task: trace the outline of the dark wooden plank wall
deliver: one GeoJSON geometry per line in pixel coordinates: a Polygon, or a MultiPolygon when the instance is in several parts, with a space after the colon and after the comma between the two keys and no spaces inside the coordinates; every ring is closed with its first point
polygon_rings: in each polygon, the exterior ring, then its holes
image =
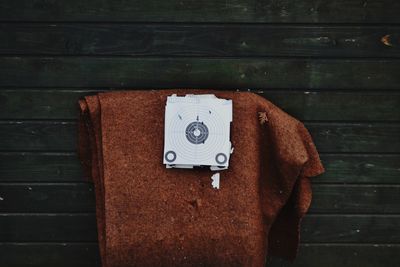
{"type": "MultiPolygon", "coordinates": [[[[223,0],[121,1],[115,0],[93,1],[14,0],[0,1],[0,266],[99,266],[96,236],[93,187],[85,181],[76,156],[76,100],[83,95],[111,89],[189,87],[252,90],[271,100],[289,113],[305,122],[314,138],[327,170],[325,174],[313,180],[314,200],[309,214],[304,220],[300,253],[293,267],[353,267],[400,266],[400,74],[400,2],[393,0],[343,0],[327,1],[305,0],[223,0]]],[[[269,266],[291,266],[287,262],[270,258],[269,266]]]]}

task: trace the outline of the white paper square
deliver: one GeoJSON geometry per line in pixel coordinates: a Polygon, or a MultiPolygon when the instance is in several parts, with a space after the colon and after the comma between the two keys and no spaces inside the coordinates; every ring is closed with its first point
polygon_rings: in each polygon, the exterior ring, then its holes
{"type": "Polygon", "coordinates": [[[178,96],[174,95],[168,96],[166,105],[165,114],[164,149],[164,153],[163,162],[167,168],[192,168],[195,166],[210,166],[211,169],[215,170],[228,168],[231,150],[230,133],[230,125],[232,121],[232,100],[218,98],[212,94],[178,96]]]}

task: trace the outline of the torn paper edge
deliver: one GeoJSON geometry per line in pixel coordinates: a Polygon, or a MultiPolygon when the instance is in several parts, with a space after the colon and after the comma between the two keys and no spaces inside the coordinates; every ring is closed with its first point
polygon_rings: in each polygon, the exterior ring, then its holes
{"type": "Polygon", "coordinates": [[[219,189],[220,187],[220,173],[218,172],[216,173],[211,176],[212,182],[212,184],[211,182],[213,188],[215,189],[219,189]]]}

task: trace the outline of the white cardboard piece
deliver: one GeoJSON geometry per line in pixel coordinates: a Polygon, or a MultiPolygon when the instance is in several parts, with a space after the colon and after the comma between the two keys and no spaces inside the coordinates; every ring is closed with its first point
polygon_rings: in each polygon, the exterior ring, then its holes
{"type": "Polygon", "coordinates": [[[183,96],[178,96],[175,94],[167,97],[165,112],[164,147],[163,163],[169,168],[192,168],[195,166],[209,166],[211,170],[220,170],[227,169],[229,165],[229,160],[232,149],[230,138],[230,127],[232,120],[232,100],[218,98],[212,94],[205,94],[197,95],[191,94],[183,96]]]}

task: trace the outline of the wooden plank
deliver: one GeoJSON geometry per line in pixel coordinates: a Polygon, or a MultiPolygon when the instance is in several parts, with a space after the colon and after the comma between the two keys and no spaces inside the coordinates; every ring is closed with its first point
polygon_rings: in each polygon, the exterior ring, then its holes
{"type": "MultiPolygon", "coordinates": [[[[93,242],[97,241],[96,231],[95,214],[0,214],[0,237],[3,242],[93,242]]],[[[357,242],[362,243],[398,243],[400,240],[400,235],[399,231],[394,231],[400,222],[400,217],[397,215],[388,216],[370,215],[336,215],[307,215],[304,219],[302,226],[301,241],[308,243],[319,243],[323,242],[334,243],[353,243],[357,242]]]]}
{"type": "Polygon", "coordinates": [[[364,91],[342,92],[322,91],[324,92],[308,91],[299,92],[297,91],[282,91],[270,92],[266,90],[259,93],[291,115],[301,120],[305,120],[310,121],[314,120],[321,121],[398,121],[400,118],[400,95],[396,92],[368,92],[364,91]]]}
{"type": "Polygon", "coordinates": [[[353,0],[322,1],[304,0],[300,2],[267,0],[263,1],[251,0],[233,0],[227,1],[223,0],[207,1],[185,0],[162,2],[156,0],[140,1],[136,0],[128,1],[117,1],[107,0],[99,2],[74,0],[68,1],[20,0],[2,1],[0,5],[0,17],[4,21],[125,21],[140,22],[144,21],[171,22],[259,22],[282,23],[290,22],[307,23],[396,23],[400,22],[398,15],[400,8],[398,1],[392,0],[377,0],[363,1],[353,0]]]}
{"type": "Polygon", "coordinates": [[[0,257],[4,266],[11,267],[72,267],[70,266],[79,267],[101,267],[97,243],[64,243],[0,243],[0,257]]]}
{"type": "Polygon", "coordinates": [[[315,185],[313,187],[313,200],[310,208],[310,212],[315,213],[366,213],[393,214],[400,212],[400,187],[393,185],[315,185]]]}
{"type": "MultiPolygon", "coordinates": [[[[91,184],[81,183],[70,183],[66,184],[56,183],[17,183],[13,184],[9,183],[2,183],[0,186],[0,212],[24,213],[31,212],[94,212],[95,206],[93,188],[91,184]]],[[[329,185],[315,184],[313,187],[313,201],[311,205],[310,212],[319,214],[322,213],[349,213],[359,214],[364,213],[393,214],[400,213],[400,185],[329,185]]]]}
{"type": "MultiPolygon", "coordinates": [[[[274,258],[268,258],[267,267],[321,267],[321,262],[324,262],[324,267],[367,267],[390,266],[396,266],[400,265],[400,257],[392,257],[400,252],[400,246],[395,244],[301,244],[297,259],[292,263],[274,258]]],[[[81,267],[100,267],[98,247],[97,243],[0,243],[0,257],[4,265],[10,267],[20,267],[24,266],[39,267],[68,267],[72,266],[81,267]]]]}
{"type": "MultiPolygon", "coordinates": [[[[319,152],[336,152],[369,153],[395,153],[400,152],[400,124],[390,123],[335,123],[311,122],[305,124],[313,137],[319,152]]],[[[76,151],[77,145],[77,131],[75,122],[49,121],[2,121],[0,124],[0,151],[76,151]]]]}
{"type": "Polygon", "coordinates": [[[0,182],[26,182],[24,181],[33,182],[83,182],[87,180],[83,175],[81,166],[78,157],[75,153],[4,153],[0,153],[0,182]]]}
{"type": "Polygon", "coordinates": [[[400,170],[399,165],[400,159],[400,155],[388,155],[366,154],[362,155],[346,154],[322,154],[321,156],[326,172],[317,178],[313,179],[313,183],[364,183],[395,184],[400,182],[400,170]]]}
{"type": "Polygon", "coordinates": [[[400,148],[400,136],[399,132],[400,128],[398,124],[371,123],[367,124],[357,123],[352,124],[334,123],[306,123],[306,126],[310,132],[316,145],[320,152],[351,152],[355,153],[370,152],[378,153],[389,152],[396,153],[400,148]]]}
{"type": "MultiPolygon", "coordinates": [[[[77,155],[74,153],[32,153],[4,152],[0,154],[0,182],[81,182],[85,181],[77,155]]],[[[326,169],[325,173],[311,180],[314,184],[327,183],[335,183],[366,184],[370,183],[379,184],[400,184],[400,171],[399,167],[400,155],[383,154],[320,154],[321,158],[326,169]]]]}
{"type": "Polygon", "coordinates": [[[398,243],[400,236],[398,233],[394,233],[400,221],[400,215],[394,215],[390,216],[384,215],[336,215],[311,215],[305,216],[301,231],[301,238],[302,242],[313,243],[322,243],[320,242],[337,243],[398,243]]]}
{"type": "MultiPolygon", "coordinates": [[[[361,90],[348,92],[336,91],[267,90],[263,91],[253,91],[268,99],[288,113],[300,120],[335,121],[400,121],[400,91],[365,91],[361,90]]],[[[86,95],[90,95],[99,91],[91,90],[82,90],[64,89],[46,90],[24,89],[14,90],[6,89],[0,91],[0,119],[76,119],[78,111],[78,107],[77,103],[78,99],[86,95]]]]}
{"type": "Polygon", "coordinates": [[[78,100],[82,97],[87,95],[94,94],[89,90],[20,90],[6,89],[0,91],[0,119],[62,119],[60,118],[69,119],[76,119],[78,115],[78,100]]]}
{"type": "Polygon", "coordinates": [[[62,23],[58,24],[30,23],[1,23],[0,28],[0,54],[5,55],[9,54],[28,55],[36,54],[45,55],[120,55],[153,56],[165,55],[174,56],[312,56],[335,57],[400,57],[400,27],[394,26],[307,26],[251,24],[247,25],[239,24],[213,24],[209,25],[199,24],[96,24],[78,23],[70,24],[62,23]]]}
{"type": "Polygon", "coordinates": [[[279,267],[330,267],[370,267],[393,266],[400,266],[400,257],[396,257],[400,251],[400,245],[384,244],[302,244],[296,259],[293,263],[275,258],[268,259],[267,267],[279,267]]]}
{"type": "Polygon", "coordinates": [[[52,151],[62,150],[71,151],[76,151],[77,147],[77,136],[78,132],[75,122],[55,122],[19,121],[15,122],[0,122],[0,150],[11,151],[41,151],[39,150],[52,151]]]}
{"type": "Polygon", "coordinates": [[[72,242],[97,242],[96,218],[94,214],[0,214],[0,240],[3,242],[72,242]]]}
{"type": "Polygon", "coordinates": [[[1,199],[0,204],[0,212],[55,212],[94,212],[95,210],[94,190],[92,184],[80,183],[70,183],[66,184],[58,183],[41,184],[33,183],[25,183],[27,184],[19,183],[14,184],[8,183],[0,184],[0,195],[1,199]]]}
{"type": "Polygon", "coordinates": [[[320,88],[329,89],[398,89],[400,82],[399,67],[400,61],[396,59],[319,59],[297,58],[223,58],[147,57],[142,58],[138,57],[0,57],[0,86],[7,87],[82,87],[105,88],[111,87],[126,88],[215,88],[236,89],[241,88],[264,89],[292,88],[301,89],[316,89],[320,88]]]}

